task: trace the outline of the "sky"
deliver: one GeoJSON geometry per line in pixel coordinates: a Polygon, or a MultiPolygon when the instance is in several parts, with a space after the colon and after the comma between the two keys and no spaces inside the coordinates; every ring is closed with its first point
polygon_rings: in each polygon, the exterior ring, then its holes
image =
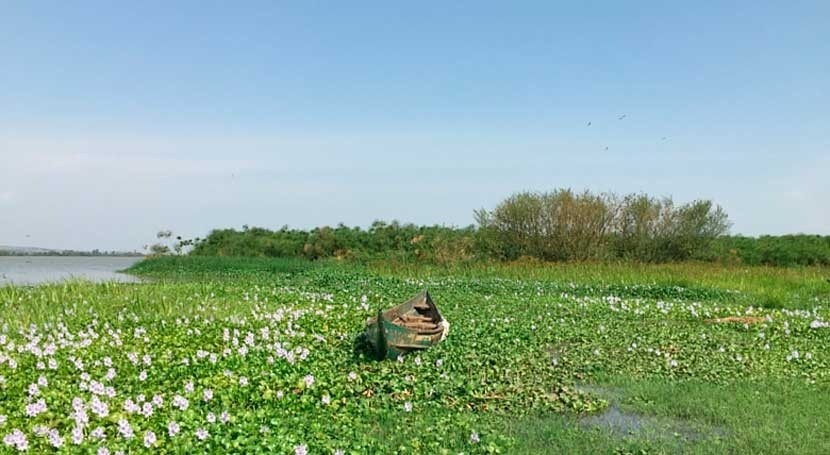
{"type": "Polygon", "coordinates": [[[672,196],[677,202],[711,198],[728,212],[735,234],[830,233],[830,2],[664,2],[429,2],[8,1],[0,3],[0,244],[73,249],[135,250],[152,241],[157,230],[169,229],[186,237],[204,236],[213,228],[250,226],[303,228],[340,223],[367,227],[374,219],[463,226],[474,223],[473,210],[492,207],[515,191],[565,189],[672,196]]]}

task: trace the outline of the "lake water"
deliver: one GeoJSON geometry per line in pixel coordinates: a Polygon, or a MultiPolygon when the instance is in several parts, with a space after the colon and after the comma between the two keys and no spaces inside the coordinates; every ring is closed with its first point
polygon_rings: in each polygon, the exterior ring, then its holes
{"type": "Polygon", "coordinates": [[[104,281],[136,282],[140,281],[136,276],[116,272],[130,266],[143,258],[137,257],[74,257],[52,256],[0,256],[0,286],[12,283],[19,285],[28,285],[52,282],[57,282],[69,279],[81,279],[99,282],[104,281]]]}

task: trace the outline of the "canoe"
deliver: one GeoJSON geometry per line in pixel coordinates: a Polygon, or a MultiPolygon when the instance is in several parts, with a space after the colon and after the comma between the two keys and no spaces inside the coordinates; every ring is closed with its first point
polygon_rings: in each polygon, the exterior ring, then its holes
{"type": "Polygon", "coordinates": [[[416,350],[426,349],[438,343],[447,337],[450,324],[444,319],[427,291],[423,291],[409,300],[385,311],[378,309],[378,316],[367,321],[367,328],[364,336],[376,358],[380,360],[385,358],[396,359],[399,355],[403,355],[416,350]]]}

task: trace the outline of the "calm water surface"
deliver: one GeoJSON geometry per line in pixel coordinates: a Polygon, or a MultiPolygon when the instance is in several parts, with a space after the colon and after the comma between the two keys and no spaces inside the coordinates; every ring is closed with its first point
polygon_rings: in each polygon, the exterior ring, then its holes
{"type": "Polygon", "coordinates": [[[72,257],[50,256],[0,256],[0,286],[12,283],[19,285],[28,285],[62,281],[69,279],[81,279],[100,282],[102,281],[139,282],[138,278],[131,275],[116,272],[128,267],[143,258],[137,257],[72,257]]]}

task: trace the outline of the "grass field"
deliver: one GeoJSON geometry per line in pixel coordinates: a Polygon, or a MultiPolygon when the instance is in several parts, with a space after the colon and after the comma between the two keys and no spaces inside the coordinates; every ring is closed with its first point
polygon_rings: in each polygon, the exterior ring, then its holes
{"type": "Polygon", "coordinates": [[[542,453],[830,453],[830,351],[829,270],[721,267],[710,264],[651,266],[624,264],[524,264],[433,267],[384,263],[362,265],[246,258],[158,258],[135,265],[132,272],[149,278],[144,284],[95,284],[76,282],[50,286],[0,288],[0,430],[6,451],[108,453],[148,450],[177,453],[542,453]],[[451,327],[448,339],[432,349],[394,361],[373,362],[352,354],[353,339],[376,310],[399,302],[428,287],[451,327]],[[707,323],[725,317],[746,318],[732,323],[707,323]]]}

